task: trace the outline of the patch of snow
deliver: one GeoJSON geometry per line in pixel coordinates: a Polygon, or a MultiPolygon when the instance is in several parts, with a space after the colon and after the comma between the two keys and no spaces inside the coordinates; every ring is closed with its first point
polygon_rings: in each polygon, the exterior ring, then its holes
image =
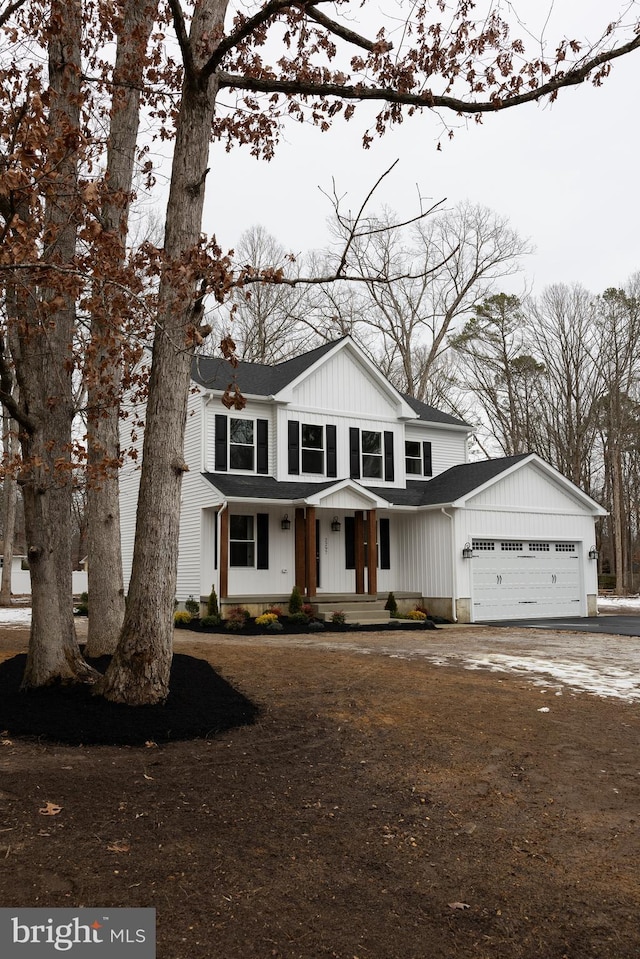
{"type": "Polygon", "coordinates": [[[0,607],[0,627],[9,628],[20,628],[29,627],[31,623],[31,607],[0,607]]]}
{"type": "Polygon", "coordinates": [[[621,609],[638,611],[636,612],[640,613],[640,596],[625,596],[621,597],[613,596],[599,596],[597,602],[598,612],[617,612],[621,609]]]}
{"type": "Polygon", "coordinates": [[[478,658],[470,658],[466,660],[465,667],[471,669],[488,669],[492,671],[506,671],[529,676],[538,684],[551,685],[546,677],[550,677],[554,686],[560,681],[564,686],[604,697],[612,697],[631,702],[640,700],[640,677],[637,671],[614,666],[608,663],[544,660],[535,657],[511,656],[495,653],[478,658]]]}

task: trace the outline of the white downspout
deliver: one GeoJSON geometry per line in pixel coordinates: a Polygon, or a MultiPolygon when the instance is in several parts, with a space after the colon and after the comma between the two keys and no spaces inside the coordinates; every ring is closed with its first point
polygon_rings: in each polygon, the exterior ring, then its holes
{"type": "Polygon", "coordinates": [[[457,573],[456,552],[453,521],[454,517],[448,513],[445,508],[441,508],[440,512],[451,521],[451,561],[452,583],[452,614],[453,622],[457,622],[457,601],[458,597],[457,580],[457,573]]]}

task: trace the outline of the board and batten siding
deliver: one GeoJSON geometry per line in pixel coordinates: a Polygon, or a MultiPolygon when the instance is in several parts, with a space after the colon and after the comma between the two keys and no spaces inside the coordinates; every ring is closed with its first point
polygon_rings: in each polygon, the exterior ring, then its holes
{"type": "Polygon", "coordinates": [[[264,596],[286,594],[290,593],[295,579],[295,557],[294,550],[295,538],[293,521],[289,530],[282,530],[281,525],[282,509],[278,507],[256,509],[250,505],[233,504],[230,508],[231,513],[238,514],[247,513],[255,516],[257,512],[268,514],[269,544],[269,569],[245,568],[229,567],[229,596],[264,596]]]}
{"type": "Polygon", "coordinates": [[[392,542],[394,546],[392,557],[392,568],[394,558],[397,565],[394,571],[397,588],[419,593],[424,596],[450,596],[452,587],[451,538],[450,521],[440,513],[435,511],[426,513],[396,514],[392,517],[392,542]]]}
{"type": "Polygon", "coordinates": [[[499,508],[508,510],[513,507],[528,510],[539,510],[545,513],[568,514],[583,514],[586,508],[577,496],[573,496],[569,490],[562,489],[558,483],[546,476],[532,464],[506,476],[467,502],[468,508],[499,508]]]}
{"type": "Polygon", "coordinates": [[[302,380],[292,391],[291,408],[314,410],[330,413],[344,411],[371,417],[396,418],[398,410],[398,402],[391,393],[381,390],[379,382],[375,382],[363,366],[352,357],[347,350],[342,350],[302,380]]]}

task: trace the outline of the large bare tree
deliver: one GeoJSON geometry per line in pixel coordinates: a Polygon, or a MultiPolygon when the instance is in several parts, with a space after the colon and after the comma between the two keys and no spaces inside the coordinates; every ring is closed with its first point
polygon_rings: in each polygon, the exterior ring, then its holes
{"type": "MultiPolygon", "coordinates": [[[[101,688],[108,698],[135,704],[162,702],[167,696],[172,650],[172,614],[175,589],[181,477],[185,467],[182,452],[191,358],[209,330],[203,320],[207,295],[222,304],[233,288],[253,282],[289,282],[279,271],[234,271],[230,258],[200,235],[211,137],[247,145],[257,157],[271,159],[285,117],[312,122],[325,131],[339,114],[349,119],[362,101],[380,104],[374,127],[364,132],[364,145],[407,115],[433,112],[481,116],[556,95],[563,87],[589,80],[600,83],[614,60],[640,47],[639,33],[606,24],[601,38],[588,50],[561,40],[548,60],[511,34],[497,7],[478,15],[469,0],[412,7],[401,32],[393,19],[394,44],[375,13],[358,28],[355,5],[346,1],[327,12],[326,4],[269,0],[235,13],[225,0],[169,0],[169,16],[162,11],[143,79],[156,134],[174,142],[163,249],[149,252],[149,270],[158,272],[159,285],[147,406],[135,550],[128,605],[118,646],[101,688]]],[[[23,429],[24,487],[34,588],[34,617],[26,682],[36,685],[54,677],[81,678],[89,673],[78,654],[70,608],[70,567],[68,543],[71,483],[56,477],[72,476],[70,429],[77,309],[86,294],[86,278],[96,271],[76,260],[79,239],[85,244],[102,224],[96,212],[95,180],[81,180],[79,163],[91,170],[93,70],[108,70],[109,58],[95,56],[112,10],[72,0],[17,2],[0,9],[0,21],[12,29],[6,34],[17,47],[32,35],[49,53],[49,81],[43,85],[38,64],[5,63],[5,88],[29,92],[11,99],[10,119],[20,120],[20,110],[29,112],[29,131],[23,121],[16,151],[6,116],[2,121],[3,163],[0,172],[6,235],[11,234],[12,245],[0,244],[4,274],[22,270],[19,305],[11,314],[15,342],[11,343],[25,406],[16,409],[7,391],[2,397],[23,429]],[[43,180],[30,174],[43,148],[53,163],[45,172],[58,189],[43,198],[43,228],[24,239],[26,228],[18,206],[40,207],[43,180]],[[20,337],[27,317],[37,317],[45,351],[28,351],[20,337]],[[49,141],[37,134],[48,128],[49,141]]],[[[345,276],[346,258],[337,265],[335,277],[345,276]]],[[[134,0],[121,0],[121,10],[129,9],[134,0]]]]}

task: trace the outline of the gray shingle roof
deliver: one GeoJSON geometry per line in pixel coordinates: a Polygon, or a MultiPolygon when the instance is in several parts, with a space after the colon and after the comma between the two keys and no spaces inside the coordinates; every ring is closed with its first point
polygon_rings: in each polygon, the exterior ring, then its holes
{"type": "Polygon", "coordinates": [[[468,424],[461,420],[447,413],[438,410],[404,393],[402,395],[405,400],[424,422],[440,423],[465,427],[470,428],[468,424]]]}
{"type": "Polygon", "coordinates": [[[278,392],[335,347],[341,340],[336,340],[325,344],[313,350],[278,364],[270,365],[241,361],[234,370],[226,360],[218,357],[200,356],[194,357],[192,365],[192,379],[199,385],[207,389],[224,391],[229,383],[235,378],[241,392],[246,395],[269,396],[278,392]]]}
{"type": "Polygon", "coordinates": [[[302,500],[313,494],[336,484],[337,480],[333,479],[321,483],[287,482],[279,482],[270,476],[240,476],[222,472],[220,473],[203,473],[202,475],[226,497],[235,497],[260,500],[268,499],[289,501],[302,500]]]}
{"type": "MultiPolygon", "coordinates": [[[[198,355],[194,357],[192,365],[192,379],[200,386],[206,389],[224,391],[234,378],[241,393],[245,395],[264,396],[274,395],[308,369],[348,336],[336,340],[326,343],[308,352],[278,364],[272,365],[241,361],[234,370],[224,358],[198,355]]],[[[469,427],[463,421],[421,402],[406,394],[400,394],[422,421],[456,426],[469,427]]]]}
{"type": "MultiPolygon", "coordinates": [[[[527,458],[530,454],[520,455],[465,464],[453,467],[429,481],[407,481],[407,488],[365,487],[373,494],[399,507],[421,507],[450,504],[480,487],[518,462],[527,458]]],[[[333,479],[318,483],[300,482],[278,482],[271,476],[242,476],[226,473],[203,473],[204,477],[226,497],[260,500],[274,500],[291,501],[302,500],[342,481],[333,479]]]]}
{"type": "Polygon", "coordinates": [[[424,485],[424,490],[420,505],[425,506],[448,503],[452,503],[482,486],[490,480],[498,476],[515,464],[528,457],[529,453],[519,455],[469,463],[455,466],[442,473],[424,485]]]}

